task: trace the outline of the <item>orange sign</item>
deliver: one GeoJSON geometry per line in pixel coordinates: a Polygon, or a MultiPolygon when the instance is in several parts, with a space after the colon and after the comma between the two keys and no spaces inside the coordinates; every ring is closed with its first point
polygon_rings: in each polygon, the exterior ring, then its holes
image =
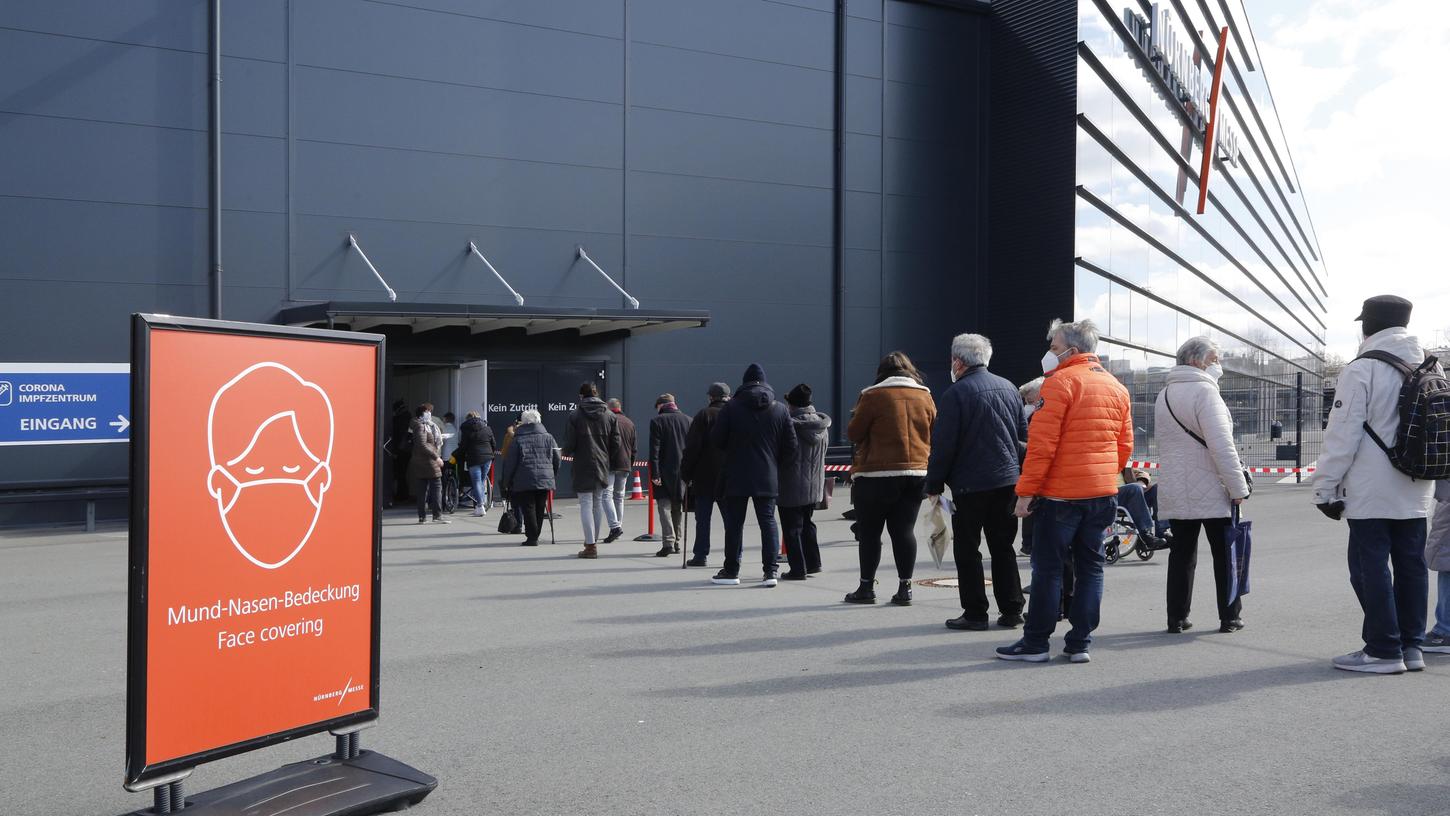
{"type": "Polygon", "coordinates": [[[379,336],[137,316],[133,369],[132,574],[127,778],[131,782],[278,741],[377,717],[377,630],[379,375],[383,349],[379,336]]]}

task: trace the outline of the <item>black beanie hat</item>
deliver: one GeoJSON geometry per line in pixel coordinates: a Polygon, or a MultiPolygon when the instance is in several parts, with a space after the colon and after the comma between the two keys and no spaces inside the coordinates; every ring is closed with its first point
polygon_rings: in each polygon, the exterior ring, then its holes
{"type": "Polygon", "coordinates": [[[812,404],[812,390],[809,385],[802,383],[792,388],[786,395],[786,402],[790,405],[796,407],[805,407],[812,404]]]}
{"type": "Polygon", "coordinates": [[[1407,327],[1413,306],[1411,302],[1404,298],[1392,295],[1383,295],[1370,298],[1364,301],[1360,315],[1355,319],[1363,322],[1363,334],[1367,337],[1389,328],[1400,327],[1407,327]]]}
{"type": "Polygon", "coordinates": [[[766,383],[766,378],[763,369],[760,365],[752,363],[747,369],[742,380],[742,384],[755,383],[766,383]]]}

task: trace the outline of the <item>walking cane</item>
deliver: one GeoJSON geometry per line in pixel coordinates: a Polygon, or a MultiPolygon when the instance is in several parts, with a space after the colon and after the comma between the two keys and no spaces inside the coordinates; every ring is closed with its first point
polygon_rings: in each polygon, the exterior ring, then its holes
{"type": "Polygon", "coordinates": [[[680,500],[686,503],[685,511],[682,514],[683,518],[680,545],[682,557],[682,569],[687,569],[690,550],[688,539],[688,521],[691,514],[688,505],[689,490],[688,487],[683,491],[684,497],[680,500]]]}
{"type": "Polygon", "coordinates": [[[553,491],[549,491],[548,502],[546,513],[548,517],[551,535],[551,545],[556,545],[552,507],[553,491]]]}

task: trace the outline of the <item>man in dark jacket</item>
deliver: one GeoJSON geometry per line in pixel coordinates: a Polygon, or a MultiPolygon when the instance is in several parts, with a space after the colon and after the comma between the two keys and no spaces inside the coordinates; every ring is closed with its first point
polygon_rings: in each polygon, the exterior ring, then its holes
{"type": "Polygon", "coordinates": [[[778,472],[782,466],[795,460],[799,445],[787,409],[778,403],[761,367],[751,363],[735,396],[721,412],[711,432],[711,442],[725,453],[725,464],[720,492],[723,499],[722,513],[725,524],[725,567],[711,580],[718,584],[738,585],[743,549],[743,534],[747,505],[753,503],[762,538],[763,586],[774,587],[778,580],[777,566],[780,540],[775,517],[775,505],[779,490],[778,472]]]}
{"type": "Polygon", "coordinates": [[[597,559],[596,545],[600,531],[600,516],[608,523],[609,531],[604,543],[616,541],[622,534],[611,503],[607,500],[613,462],[619,458],[621,445],[618,421],[597,394],[597,388],[592,382],[581,385],[579,404],[566,421],[562,452],[573,459],[572,484],[579,498],[580,517],[586,547],[578,554],[580,558],[597,559]]]}
{"type": "Polygon", "coordinates": [[[473,516],[484,516],[488,510],[489,498],[486,488],[496,453],[496,440],[491,428],[482,420],[479,411],[470,411],[459,430],[461,439],[459,451],[470,476],[474,500],[473,516]]]}
{"type": "Polygon", "coordinates": [[[619,424],[621,447],[612,464],[611,480],[608,499],[612,503],[618,525],[622,529],[624,517],[624,502],[630,487],[630,480],[637,451],[637,432],[635,424],[622,412],[622,403],[618,398],[611,398],[607,403],[611,412],[616,418],[619,424]]]}
{"type": "Polygon", "coordinates": [[[655,556],[664,557],[680,551],[677,531],[682,529],[685,497],[685,488],[681,473],[681,466],[691,421],[677,408],[674,395],[667,393],[659,396],[656,401],[657,416],[651,420],[649,427],[649,468],[661,531],[662,546],[655,556]]]}
{"type": "Polygon", "coordinates": [[[555,488],[556,474],[560,464],[559,452],[552,436],[543,428],[538,410],[524,410],[515,432],[515,439],[504,458],[499,476],[499,483],[507,487],[514,505],[521,511],[526,538],[521,546],[537,546],[549,495],[555,488]]]}
{"type": "Polygon", "coordinates": [[[393,415],[391,419],[391,432],[389,446],[393,459],[394,490],[393,501],[398,503],[408,501],[410,497],[408,467],[411,456],[410,427],[413,417],[409,412],[404,399],[397,399],[393,404],[393,415]]]}
{"type": "Polygon", "coordinates": [[[693,497],[693,510],[696,515],[696,534],[688,567],[706,567],[710,548],[710,537],[713,512],[718,501],[718,489],[724,464],[724,454],[715,447],[710,438],[712,429],[731,395],[731,389],[724,383],[713,383],[707,391],[708,404],[693,417],[688,430],[683,458],[681,464],[681,475],[689,496],[693,497]]]}
{"type": "Polygon", "coordinates": [[[953,339],[951,354],[952,385],[939,399],[925,490],[933,502],[950,486],[955,507],[953,518],[953,553],[957,568],[962,615],[945,623],[951,629],[984,630],[988,628],[988,608],[980,547],[984,530],[992,563],[992,585],[999,612],[998,624],[1007,628],[1022,625],[1024,600],[1014,545],[1019,525],[1013,511],[1016,484],[1020,475],[1020,458],[1027,436],[1026,417],[1020,392],[1011,382],[987,371],[993,349],[987,338],[976,334],[962,334],[953,339]]]}
{"type": "Polygon", "coordinates": [[[831,417],[817,411],[812,404],[812,388],[802,382],[786,394],[792,424],[799,446],[799,452],[795,460],[781,467],[778,502],[790,570],[780,577],[785,580],[805,580],[807,575],[820,572],[822,567],[816,527],[812,519],[814,509],[824,496],[825,476],[824,468],[831,417]]]}

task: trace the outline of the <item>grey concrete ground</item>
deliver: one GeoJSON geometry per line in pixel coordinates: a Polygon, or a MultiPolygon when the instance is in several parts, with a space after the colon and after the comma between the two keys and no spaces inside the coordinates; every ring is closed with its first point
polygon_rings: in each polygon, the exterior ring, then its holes
{"type": "MultiPolygon", "coordinates": [[[[1015,632],[948,632],[941,623],[958,612],[954,589],[919,588],[912,608],[844,606],[839,600],[857,582],[856,553],[844,521],[823,524],[826,572],[801,585],[713,587],[705,570],[681,571],[678,560],[649,558],[654,545],[620,541],[595,562],[577,560],[577,521],[566,507],[559,546],[524,549],[493,532],[495,518],[418,527],[407,514],[389,517],[385,531],[383,717],[363,743],[439,776],[441,787],[417,812],[439,814],[847,814],[1450,814],[1450,753],[1441,734],[1450,693],[1450,657],[1432,655],[1428,672],[1383,678],[1331,671],[1327,658],[1358,647],[1359,618],[1343,564],[1345,528],[1314,513],[1304,488],[1267,487],[1249,505],[1256,527],[1255,575],[1241,634],[1217,634],[1207,553],[1201,558],[1194,631],[1177,637],[1162,633],[1166,554],[1108,567],[1104,620],[1089,665],[1004,663],[991,657],[1015,632]]],[[[6,814],[112,814],[149,803],[120,789],[123,756],[125,532],[114,528],[89,535],[72,531],[0,531],[0,777],[6,814]]],[[[314,737],[200,768],[188,784],[197,791],[331,750],[328,737],[314,737]]],[[[923,551],[916,577],[939,576],[923,551]]],[[[642,502],[629,516],[631,535],[642,527],[642,502]]],[[[893,573],[887,556],[881,588],[889,595],[893,573]]]]}

